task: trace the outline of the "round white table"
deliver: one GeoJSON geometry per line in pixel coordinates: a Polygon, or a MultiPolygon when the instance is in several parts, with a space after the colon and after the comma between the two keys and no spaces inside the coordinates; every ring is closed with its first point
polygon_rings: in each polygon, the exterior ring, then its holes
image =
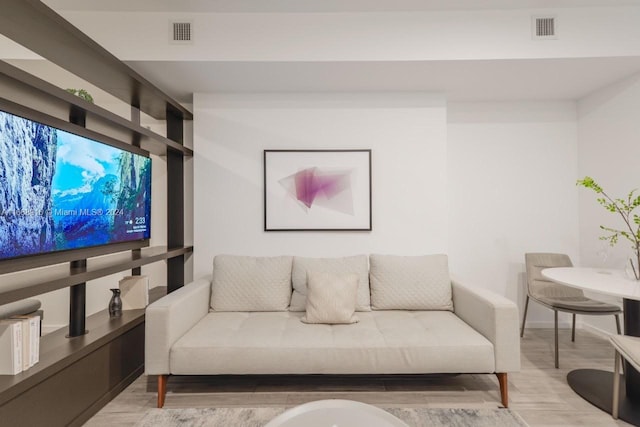
{"type": "MultiPolygon", "coordinates": [[[[592,268],[561,267],[563,268],[551,268],[542,270],[542,275],[553,282],[585,290],[623,298],[624,324],[624,335],[640,336],[640,282],[628,278],[623,270],[592,268]]],[[[612,405],[613,372],[591,369],[578,369],[570,372],[567,376],[568,383],[573,390],[586,400],[605,411],[611,413],[612,405]]],[[[634,425],[640,425],[640,373],[629,364],[625,363],[620,393],[620,418],[634,425]]]]}
{"type": "Polygon", "coordinates": [[[328,399],[306,403],[295,407],[288,410],[272,420],[264,427],[349,427],[356,426],[379,427],[408,427],[406,423],[380,408],[356,401],[333,399],[328,399]]]}

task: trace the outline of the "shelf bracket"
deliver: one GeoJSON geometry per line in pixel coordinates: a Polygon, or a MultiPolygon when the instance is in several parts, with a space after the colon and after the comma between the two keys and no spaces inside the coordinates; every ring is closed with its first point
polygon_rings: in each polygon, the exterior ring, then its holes
{"type": "MultiPolygon", "coordinates": [[[[86,283],[81,283],[70,287],[69,332],[67,336],[69,338],[77,337],[84,335],[88,332],[85,328],[86,320],[86,283]]],[[[71,274],[81,271],[86,271],[87,261],[85,258],[80,260],[72,261],[70,264],[71,274]]]]}

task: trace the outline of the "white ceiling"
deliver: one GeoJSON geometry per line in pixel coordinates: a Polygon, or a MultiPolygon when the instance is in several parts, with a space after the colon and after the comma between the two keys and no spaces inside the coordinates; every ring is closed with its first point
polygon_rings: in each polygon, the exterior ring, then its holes
{"type": "Polygon", "coordinates": [[[401,11],[513,9],[535,9],[577,7],[640,5],[640,0],[316,0],[159,0],[44,0],[44,2],[54,9],[62,11],[68,10],[87,11],[138,11],[163,12],[263,13],[368,12],[401,11]]]}
{"type": "MultiPolygon", "coordinates": [[[[545,59],[446,60],[420,61],[343,61],[290,62],[179,60],[159,61],[155,60],[127,61],[130,66],[172,96],[185,103],[192,103],[192,94],[200,92],[256,92],[393,91],[432,91],[445,93],[450,100],[465,101],[508,100],[575,100],[603,87],[640,72],[640,56],[600,57],[545,59]]],[[[48,5],[58,11],[130,11],[207,13],[246,12],[280,13],[301,12],[366,12],[427,10],[528,9],[593,7],[640,6],[640,0],[319,0],[112,0],[44,0],[48,5]]]]}
{"type": "Polygon", "coordinates": [[[197,92],[264,92],[279,91],[283,92],[366,91],[426,91],[445,92],[449,100],[466,101],[495,100],[576,100],[595,90],[632,75],[640,70],[640,57],[626,57],[622,58],[606,58],[449,61],[379,62],[187,62],[128,61],[130,66],[182,102],[191,102],[191,94],[197,92]]]}

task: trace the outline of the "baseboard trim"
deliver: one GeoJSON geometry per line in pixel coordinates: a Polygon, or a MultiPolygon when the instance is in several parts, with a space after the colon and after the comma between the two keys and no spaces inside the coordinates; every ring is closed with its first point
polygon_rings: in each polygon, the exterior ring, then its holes
{"type": "MultiPolygon", "coordinates": [[[[597,327],[583,321],[577,320],[576,323],[576,329],[578,330],[582,329],[583,330],[594,334],[607,340],[612,333],[606,330],[597,327]]],[[[551,321],[534,321],[526,323],[526,329],[550,329],[554,328],[554,323],[551,321]]],[[[558,329],[571,329],[571,323],[567,322],[559,322],[558,329]]]]}
{"type": "Polygon", "coordinates": [[[582,327],[584,330],[592,333],[603,338],[608,339],[612,334],[609,332],[605,330],[583,322],[582,327]]]}
{"type": "MultiPolygon", "coordinates": [[[[527,321],[525,327],[527,329],[545,329],[554,328],[554,321],[527,321]]],[[[569,329],[572,327],[570,322],[559,321],[558,325],[559,329],[569,329]]],[[[576,329],[580,326],[579,322],[576,323],[576,329]]]]}

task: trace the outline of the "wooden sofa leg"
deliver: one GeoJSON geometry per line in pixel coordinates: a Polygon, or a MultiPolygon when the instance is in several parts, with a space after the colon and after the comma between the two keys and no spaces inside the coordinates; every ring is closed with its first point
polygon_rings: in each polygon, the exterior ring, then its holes
{"type": "Polygon", "coordinates": [[[161,409],[164,405],[166,392],[166,388],[168,377],[168,375],[158,375],[158,381],[157,386],[158,384],[157,399],[157,407],[161,409]]]}
{"type": "Polygon", "coordinates": [[[496,373],[499,382],[502,405],[506,408],[508,408],[508,384],[507,373],[496,373]]]}

